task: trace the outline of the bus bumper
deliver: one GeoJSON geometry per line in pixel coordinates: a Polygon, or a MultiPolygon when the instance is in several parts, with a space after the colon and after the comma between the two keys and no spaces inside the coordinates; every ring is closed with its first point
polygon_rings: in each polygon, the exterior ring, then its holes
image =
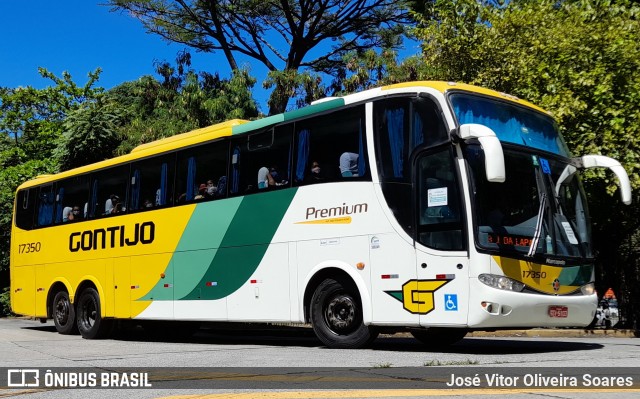
{"type": "Polygon", "coordinates": [[[470,296],[468,326],[473,329],[492,328],[505,328],[562,327],[583,327],[589,325],[595,317],[597,305],[597,294],[589,295],[571,295],[559,296],[507,291],[490,287],[473,278],[470,281],[470,296]]]}

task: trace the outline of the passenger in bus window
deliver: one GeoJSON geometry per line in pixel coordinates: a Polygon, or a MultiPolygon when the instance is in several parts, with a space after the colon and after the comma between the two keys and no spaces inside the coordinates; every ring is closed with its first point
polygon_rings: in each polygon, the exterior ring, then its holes
{"type": "Polygon", "coordinates": [[[111,214],[116,214],[124,212],[126,210],[121,202],[116,202],[113,208],[110,213],[111,214]]]}
{"type": "Polygon", "coordinates": [[[105,215],[111,214],[115,206],[120,200],[120,199],[117,195],[113,194],[111,194],[109,198],[106,200],[105,205],[105,215]]]}
{"type": "Polygon", "coordinates": [[[80,220],[81,216],[80,215],[80,209],[78,205],[71,207],[68,206],[63,209],[62,220],[64,222],[72,221],[76,220],[80,220]]]}
{"type": "Polygon", "coordinates": [[[206,189],[206,195],[207,195],[211,198],[213,198],[216,194],[217,188],[214,184],[213,180],[211,179],[210,178],[207,182],[206,189]]]}
{"type": "Polygon", "coordinates": [[[216,197],[222,197],[226,196],[226,190],[227,176],[221,176],[218,181],[218,183],[216,187],[216,197]]]}
{"type": "Polygon", "coordinates": [[[258,172],[258,177],[257,181],[258,189],[266,189],[266,188],[275,186],[275,181],[270,173],[269,169],[266,167],[261,167],[258,172]]]}
{"type": "Polygon", "coordinates": [[[112,214],[121,213],[126,211],[126,209],[123,203],[117,195],[113,195],[111,199],[112,208],[110,212],[107,214],[112,214]]]}
{"type": "Polygon", "coordinates": [[[319,162],[315,161],[313,161],[311,165],[310,173],[308,174],[307,179],[307,183],[317,183],[326,180],[326,175],[323,170],[320,166],[319,162]]]}
{"type": "Polygon", "coordinates": [[[282,178],[281,178],[277,169],[277,167],[273,166],[269,168],[269,173],[273,179],[275,183],[278,183],[282,181],[282,178]]]}
{"type": "Polygon", "coordinates": [[[340,171],[343,177],[358,177],[358,161],[359,155],[356,153],[349,152],[345,152],[340,156],[339,163],[340,171]]]}
{"type": "Polygon", "coordinates": [[[205,199],[207,194],[207,185],[203,183],[204,184],[200,184],[198,191],[198,194],[193,199],[197,201],[205,199]]]}
{"type": "Polygon", "coordinates": [[[289,182],[284,178],[287,177],[279,172],[279,168],[276,166],[272,166],[269,172],[272,177],[274,181],[274,185],[277,186],[284,186],[288,184],[289,182]]]}

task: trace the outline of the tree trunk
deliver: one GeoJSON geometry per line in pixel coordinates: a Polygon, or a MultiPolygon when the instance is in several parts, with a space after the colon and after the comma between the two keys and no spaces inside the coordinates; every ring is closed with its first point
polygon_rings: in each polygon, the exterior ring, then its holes
{"type": "Polygon", "coordinates": [[[285,112],[289,100],[292,96],[290,94],[291,88],[287,85],[286,85],[281,82],[277,82],[275,87],[270,96],[268,101],[269,111],[269,115],[273,115],[283,113],[285,112]]]}

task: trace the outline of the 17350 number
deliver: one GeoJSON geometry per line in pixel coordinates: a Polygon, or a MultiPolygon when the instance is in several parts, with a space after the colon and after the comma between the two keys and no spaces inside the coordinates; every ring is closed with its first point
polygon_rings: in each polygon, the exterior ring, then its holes
{"type": "Polygon", "coordinates": [[[542,278],[542,279],[546,278],[547,274],[546,272],[534,271],[528,270],[530,271],[524,271],[523,269],[522,273],[522,277],[525,278],[529,278],[538,279],[542,278]]]}
{"type": "Polygon", "coordinates": [[[40,252],[41,248],[41,243],[39,242],[33,242],[31,243],[19,244],[18,247],[18,253],[21,254],[25,254],[29,253],[40,252]]]}

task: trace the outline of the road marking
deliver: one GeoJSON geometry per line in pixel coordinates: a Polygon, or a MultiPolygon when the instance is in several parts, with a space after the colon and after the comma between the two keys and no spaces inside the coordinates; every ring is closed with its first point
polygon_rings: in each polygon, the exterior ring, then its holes
{"type": "Polygon", "coordinates": [[[572,389],[563,388],[559,389],[452,389],[448,390],[436,389],[414,389],[392,390],[356,390],[326,391],[298,391],[264,392],[231,393],[188,395],[184,395],[161,397],[157,399],[202,399],[296,399],[307,398],[311,399],[328,398],[363,398],[386,397],[422,397],[455,396],[496,395],[528,394],[545,393],[640,393],[640,389],[572,389]]]}
{"type": "Polygon", "coordinates": [[[16,396],[24,395],[34,393],[38,393],[48,391],[48,389],[30,389],[26,390],[12,389],[0,389],[0,398],[6,398],[16,396]]]}

